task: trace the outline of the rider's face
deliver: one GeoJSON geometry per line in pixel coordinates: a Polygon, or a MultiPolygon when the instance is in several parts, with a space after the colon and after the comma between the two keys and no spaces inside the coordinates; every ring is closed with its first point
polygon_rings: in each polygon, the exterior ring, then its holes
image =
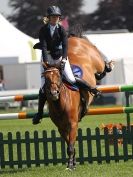
{"type": "Polygon", "coordinates": [[[57,25],[55,24],[59,23],[60,19],[60,16],[56,16],[54,15],[49,17],[50,21],[51,26],[52,25],[57,25]]]}

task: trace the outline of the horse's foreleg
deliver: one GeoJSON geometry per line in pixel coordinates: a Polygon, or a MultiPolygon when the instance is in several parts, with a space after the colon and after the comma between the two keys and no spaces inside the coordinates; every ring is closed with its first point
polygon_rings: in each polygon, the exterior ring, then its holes
{"type": "Polygon", "coordinates": [[[69,144],[67,148],[67,153],[69,157],[68,164],[67,168],[70,169],[74,169],[75,165],[76,166],[75,162],[74,158],[75,160],[74,156],[75,158],[75,149],[73,144],[69,144]]]}
{"type": "Polygon", "coordinates": [[[76,152],[74,147],[74,151],[73,160],[73,165],[75,169],[76,167],[76,152]]]}
{"type": "Polygon", "coordinates": [[[73,124],[70,130],[69,135],[69,141],[67,151],[67,153],[69,157],[68,164],[68,168],[70,169],[74,169],[76,165],[75,150],[74,145],[76,140],[77,132],[77,126],[78,128],[77,124],[78,123],[74,124],[73,124]]]}
{"type": "Polygon", "coordinates": [[[68,132],[63,131],[60,129],[58,129],[61,135],[64,139],[68,146],[67,149],[67,153],[69,157],[69,159],[67,169],[74,169],[76,165],[75,150],[74,145],[72,145],[69,143],[69,139],[68,132]]]}

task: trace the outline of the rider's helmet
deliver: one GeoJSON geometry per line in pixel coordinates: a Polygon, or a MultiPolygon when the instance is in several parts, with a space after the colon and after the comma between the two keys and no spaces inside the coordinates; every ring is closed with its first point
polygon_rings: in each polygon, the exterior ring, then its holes
{"type": "Polygon", "coordinates": [[[52,16],[54,15],[57,16],[55,15],[60,16],[62,15],[61,12],[60,8],[57,6],[50,6],[49,8],[48,6],[47,12],[47,16],[52,16]]]}

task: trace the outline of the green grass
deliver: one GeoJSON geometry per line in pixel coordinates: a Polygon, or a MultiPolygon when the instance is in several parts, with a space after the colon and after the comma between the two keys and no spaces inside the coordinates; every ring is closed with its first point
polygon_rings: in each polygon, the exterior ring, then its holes
{"type": "MultiPolygon", "coordinates": [[[[92,165],[85,163],[85,165],[78,165],[76,170],[72,172],[68,171],[65,170],[66,165],[61,165],[53,166],[53,165],[37,167],[18,169],[10,169],[8,168],[4,170],[0,170],[0,176],[3,177],[28,177],[26,176],[31,177],[29,176],[36,177],[66,177],[71,175],[73,177],[117,177],[115,176],[124,177],[132,177],[133,175],[133,162],[131,161],[125,162],[121,161],[118,163],[112,162],[109,164],[104,163],[100,165],[96,163],[92,164],[92,165]]],[[[41,133],[44,129],[45,130],[50,134],[52,129],[56,130],[58,133],[57,129],[50,119],[43,119],[42,123],[38,125],[32,125],[32,124],[31,120],[1,120],[0,123],[0,132],[4,133],[4,138],[6,138],[8,132],[12,132],[15,137],[16,132],[18,131],[22,132],[21,133],[23,137],[26,130],[28,130],[32,135],[35,130],[36,130],[41,133]]],[[[91,128],[94,134],[94,132],[96,127],[100,127],[103,122],[104,124],[111,123],[121,123],[126,124],[126,115],[125,114],[121,114],[117,115],[108,115],[90,116],[85,116],[79,124],[79,128],[82,128],[84,134],[86,132],[86,128],[91,128]]],[[[131,121],[133,124],[133,114],[131,114],[131,121]]],[[[12,112],[14,112],[13,109],[12,112]]]]}
{"type": "Polygon", "coordinates": [[[133,175],[133,163],[132,161],[124,163],[124,162],[115,163],[113,162],[109,164],[103,164],[99,165],[96,163],[92,164],[78,165],[75,171],[69,171],[65,170],[65,166],[59,165],[55,166],[41,167],[32,168],[26,169],[28,168],[22,169],[11,169],[1,170],[0,172],[0,176],[3,177],[71,177],[69,176],[74,177],[117,177],[115,176],[122,177],[132,177],[133,175]]]}

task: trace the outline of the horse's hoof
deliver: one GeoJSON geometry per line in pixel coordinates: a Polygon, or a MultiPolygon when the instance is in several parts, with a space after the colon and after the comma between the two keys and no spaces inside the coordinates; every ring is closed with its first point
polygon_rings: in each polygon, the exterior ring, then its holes
{"type": "Polygon", "coordinates": [[[76,166],[69,166],[71,167],[67,167],[66,170],[72,171],[76,169],[76,166]]]}
{"type": "Polygon", "coordinates": [[[76,165],[74,165],[73,167],[74,171],[76,169],[76,165]]]}
{"type": "Polygon", "coordinates": [[[72,171],[72,169],[67,167],[65,170],[70,171],[72,171]]]}

